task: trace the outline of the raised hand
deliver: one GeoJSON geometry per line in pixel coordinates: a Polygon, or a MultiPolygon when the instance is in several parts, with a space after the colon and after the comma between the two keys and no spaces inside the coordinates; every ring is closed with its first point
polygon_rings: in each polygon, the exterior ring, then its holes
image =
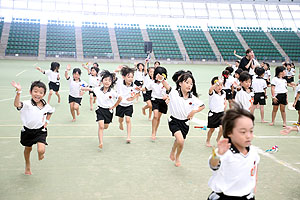
{"type": "Polygon", "coordinates": [[[157,79],[155,80],[162,81],[164,80],[164,78],[161,74],[157,74],[155,78],[157,79]]]}
{"type": "Polygon", "coordinates": [[[219,141],[218,144],[218,154],[221,155],[225,154],[230,147],[232,145],[229,143],[229,139],[228,138],[224,138],[224,139],[219,141]]]}
{"type": "Polygon", "coordinates": [[[41,71],[41,68],[40,67],[36,67],[37,70],[40,71],[41,71]]]}
{"type": "Polygon", "coordinates": [[[20,84],[15,82],[16,81],[12,81],[11,84],[14,88],[16,88],[17,91],[21,91],[21,85],[20,84]]]}
{"type": "Polygon", "coordinates": [[[71,65],[69,63],[66,68],[67,71],[70,71],[71,69],[71,65]]]}

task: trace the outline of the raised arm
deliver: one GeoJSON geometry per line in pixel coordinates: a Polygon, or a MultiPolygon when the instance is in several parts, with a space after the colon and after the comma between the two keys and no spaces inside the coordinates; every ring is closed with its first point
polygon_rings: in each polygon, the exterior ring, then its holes
{"type": "Polygon", "coordinates": [[[163,76],[159,74],[157,74],[156,79],[162,82],[163,86],[166,88],[166,91],[170,91],[171,88],[167,82],[165,81],[163,76]]]}
{"type": "Polygon", "coordinates": [[[88,74],[90,74],[90,70],[89,67],[84,64],[82,64],[82,67],[88,71],[88,74]]]}
{"type": "Polygon", "coordinates": [[[44,74],[46,72],[44,70],[39,67],[36,67],[37,70],[44,74]]]}
{"type": "Polygon", "coordinates": [[[68,64],[65,71],[65,78],[68,80],[70,78],[68,74],[69,73],[67,72],[71,70],[71,66],[72,65],[68,64]]]}
{"type": "Polygon", "coordinates": [[[211,167],[213,168],[217,168],[219,164],[220,160],[220,156],[224,155],[230,147],[231,146],[229,142],[229,139],[228,138],[224,138],[224,139],[219,141],[218,144],[218,149],[216,150],[213,148],[212,156],[210,160],[209,161],[211,167]]]}
{"type": "Polygon", "coordinates": [[[21,86],[20,84],[15,82],[16,81],[12,81],[11,84],[15,89],[16,87],[16,96],[14,102],[14,106],[17,108],[21,108],[22,104],[21,106],[20,98],[20,95],[22,91],[21,90],[21,86]]]}

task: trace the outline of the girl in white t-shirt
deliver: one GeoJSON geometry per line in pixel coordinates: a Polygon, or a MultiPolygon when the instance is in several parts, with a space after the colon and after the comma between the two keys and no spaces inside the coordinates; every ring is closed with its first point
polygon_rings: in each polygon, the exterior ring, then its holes
{"type": "Polygon", "coordinates": [[[57,62],[52,62],[51,65],[50,70],[44,70],[39,67],[36,67],[36,69],[44,74],[48,77],[49,83],[49,88],[48,103],[50,103],[51,95],[52,97],[53,91],[54,91],[58,98],[58,103],[60,103],[60,94],[57,92],[59,92],[60,84],[60,79],[59,72],[60,64],[57,62]]]}
{"type": "Polygon", "coordinates": [[[209,160],[209,167],[213,170],[213,174],[208,183],[213,192],[209,195],[208,200],[230,200],[228,199],[254,200],[254,193],[256,192],[257,172],[260,159],[256,148],[251,145],[251,142],[253,138],[254,120],[254,116],[249,112],[235,104],[234,104],[232,109],[226,111],[222,122],[224,139],[219,141],[217,149],[213,149],[213,153],[209,160]]]}
{"type": "Polygon", "coordinates": [[[225,69],[222,73],[223,83],[223,90],[226,94],[226,99],[228,100],[229,104],[229,108],[231,108],[231,104],[233,103],[233,99],[234,83],[234,78],[231,76],[230,71],[226,70],[225,69]]]}

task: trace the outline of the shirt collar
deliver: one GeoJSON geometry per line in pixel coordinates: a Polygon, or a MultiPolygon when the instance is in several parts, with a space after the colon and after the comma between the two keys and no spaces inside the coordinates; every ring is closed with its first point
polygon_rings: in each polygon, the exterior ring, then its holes
{"type": "Polygon", "coordinates": [[[259,76],[257,77],[255,78],[257,79],[262,79],[264,78],[259,76]]]}
{"type": "MultiPolygon", "coordinates": [[[[224,91],[222,90],[221,89],[220,94],[223,95],[224,91]]],[[[219,93],[214,90],[215,93],[219,95],[219,93]]]]}
{"type": "MultiPolygon", "coordinates": [[[[180,97],[183,97],[183,94],[181,90],[179,89],[181,88],[177,89],[178,92],[180,97]]],[[[192,98],[192,96],[191,92],[188,92],[188,98],[192,98]]]]}
{"type": "MultiPolygon", "coordinates": [[[[103,92],[104,88],[103,86],[99,89],[103,92]]],[[[111,91],[111,87],[108,87],[110,88],[106,91],[109,92],[111,91]]]]}
{"type": "MultiPolygon", "coordinates": [[[[239,154],[240,152],[233,144],[231,141],[230,137],[229,139],[229,142],[231,145],[230,149],[233,154],[239,154]]],[[[250,148],[251,147],[246,147],[247,152],[249,152],[250,148]]]]}
{"type": "MultiPolygon", "coordinates": [[[[37,106],[36,102],[32,99],[31,98],[31,103],[33,106],[37,106]]],[[[43,107],[47,104],[45,100],[43,99],[41,100],[43,107]]]]}
{"type": "Polygon", "coordinates": [[[134,87],[133,86],[133,82],[128,86],[126,84],[125,80],[123,80],[123,84],[128,87],[134,87]]]}

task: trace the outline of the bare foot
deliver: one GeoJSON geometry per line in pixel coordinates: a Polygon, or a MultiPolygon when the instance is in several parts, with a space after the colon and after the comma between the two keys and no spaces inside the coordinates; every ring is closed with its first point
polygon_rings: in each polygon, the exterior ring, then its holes
{"type": "Polygon", "coordinates": [[[156,140],[156,136],[152,134],[152,141],[154,142],[156,140]]]}
{"type": "Polygon", "coordinates": [[[79,109],[76,111],[78,117],[80,114],[80,113],[79,109]]]}
{"type": "Polygon", "coordinates": [[[170,159],[173,161],[175,161],[175,153],[171,151],[170,155],[170,159]]]}
{"type": "Polygon", "coordinates": [[[100,143],[98,147],[101,149],[103,148],[103,144],[101,142],[101,145],[100,143]]]}
{"type": "Polygon", "coordinates": [[[72,119],[72,122],[75,122],[76,120],[77,119],[72,119]]]}
{"type": "Polygon", "coordinates": [[[211,142],[206,142],[206,146],[208,147],[212,147],[213,146],[209,143],[211,142]]]}
{"type": "Polygon", "coordinates": [[[93,111],[93,108],[91,106],[90,111],[93,111]]]}
{"type": "Polygon", "coordinates": [[[267,121],[261,120],[261,123],[267,123],[267,121]]]}
{"type": "Polygon", "coordinates": [[[122,130],[124,130],[123,124],[121,122],[119,125],[119,129],[122,130]]]}
{"type": "Polygon", "coordinates": [[[142,114],[145,115],[146,115],[145,108],[143,106],[142,110],[142,114]]]}
{"type": "Polygon", "coordinates": [[[274,123],[272,122],[268,124],[271,126],[274,126],[274,123]]]}
{"type": "Polygon", "coordinates": [[[131,143],[131,139],[129,138],[127,138],[126,141],[127,144],[130,144],[131,143]]]}
{"type": "Polygon", "coordinates": [[[177,167],[181,166],[181,164],[180,160],[176,160],[175,163],[176,168],[177,167]]]}
{"type": "Polygon", "coordinates": [[[283,126],[284,128],[287,127],[285,122],[284,124],[283,122],[283,126]]]}
{"type": "Polygon", "coordinates": [[[152,119],[150,118],[147,119],[150,121],[152,121],[152,119]]]}
{"type": "Polygon", "coordinates": [[[284,135],[288,135],[292,130],[292,127],[291,126],[287,126],[286,128],[280,131],[280,134],[284,135]]]}
{"type": "Polygon", "coordinates": [[[32,175],[32,173],[30,169],[31,168],[26,168],[25,171],[25,175],[32,175]]]}

